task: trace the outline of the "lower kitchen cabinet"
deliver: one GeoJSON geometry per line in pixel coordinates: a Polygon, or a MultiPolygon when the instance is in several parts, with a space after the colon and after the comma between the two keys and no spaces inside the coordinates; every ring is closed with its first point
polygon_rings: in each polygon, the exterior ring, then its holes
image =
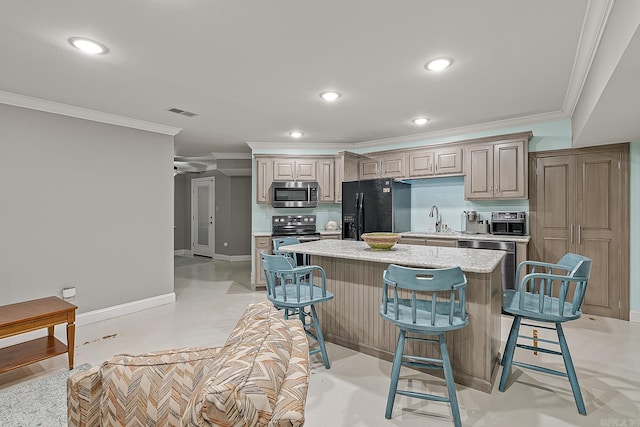
{"type": "Polygon", "coordinates": [[[447,239],[446,239],[427,238],[425,244],[428,246],[449,247],[457,247],[457,240],[447,239]]]}
{"type": "Polygon", "coordinates": [[[252,283],[252,288],[254,291],[256,287],[266,287],[266,283],[264,275],[264,270],[262,269],[261,254],[262,250],[270,254],[273,252],[271,251],[272,243],[271,236],[255,236],[254,239],[254,244],[255,248],[254,255],[254,271],[252,283]]]}
{"type": "Polygon", "coordinates": [[[419,245],[426,245],[426,239],[424,238],[410,237],[401,237],[398,243],[402,244],[419,245]]]}
{"type": "Polygon", "coordinates": [[[399,243],[401,244],[424,245],[428,246],[445,247],[457,247],[457,240],[453,239],[434,238],[414,237],[401,237],[399,243]]]}

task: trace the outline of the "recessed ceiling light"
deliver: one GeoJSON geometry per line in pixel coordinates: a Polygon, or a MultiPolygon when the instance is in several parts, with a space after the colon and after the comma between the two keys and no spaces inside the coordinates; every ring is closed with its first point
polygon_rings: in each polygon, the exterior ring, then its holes
{"type": "Polygon", "coordinates": [[[104,45],[98,42],[89,39],[77,37],[73,37],[68,40],[71,45],[83,52],[89,54],[95,55],[100,54],[104,54],[108,52],[108,48],[104,45]]]}
{"type": "Polygon", "coordinates": [[[425,66],[426,69],[432,71],[441,71],[449,67],[453,62],[453,60],[448,58],[439,58],[428,62],[425,66]]]}
{"type": "Polygon", "coordinates": [[[326,91],[321,93],[320,92],[320,97],[325,100],[328,101],[334,101],[341,97],[341,93],[334,91],[326,91]]]}
{"type": "Polygon", "coordinates": [[[289,132],[289,135],[294,138],[299,138],[304,135],[302,132],[298,131],[293,131],[289,132]]]}
{"type": "Polygon", "coordinates": [[[413,123],[417,125],[422,125],[426,124],[429,120],[430,119],[422,117],[420,118],[416,118],[412,120],[413,123]]]}

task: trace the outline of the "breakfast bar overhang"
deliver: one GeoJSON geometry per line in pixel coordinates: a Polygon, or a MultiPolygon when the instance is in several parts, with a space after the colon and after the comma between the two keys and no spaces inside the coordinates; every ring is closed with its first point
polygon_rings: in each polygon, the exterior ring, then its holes
{"type": "MultiPolygon", "coordinates": [[[[501,341],[501,286],[500,263],[506,252],[500,251],[397,244],[388,251],[375,251],[370,249],[365,242],[344,240],[320,240],[296,245],[284,246],[280,250],[310,255],[312,264],[321,266],[325,270],[327,289],[335,295],[334,299],[318,306],[319,316],[325,339],[345,347],[386,360],[392,360],[396,345],[397,328],[382,319],[378,311],[381,303],[383,273],[389,264],[421,268],[444,268],[459,266],[465,274],[468,282],[466,294],[469,323],[467,327],[447,333],[446,338],[456,382],[475,389],[490,393],[497,374],[500,358],[499,350],[501,341]]],[[[407,353],[431,357],[439,357],[437,347],[418,342],[407,344],[407,353]]]]}

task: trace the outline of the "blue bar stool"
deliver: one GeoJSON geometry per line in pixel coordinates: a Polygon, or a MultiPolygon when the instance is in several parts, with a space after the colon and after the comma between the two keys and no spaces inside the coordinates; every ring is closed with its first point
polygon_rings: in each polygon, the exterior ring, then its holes
{"type": "Polygon", "coordinates": [[[266,282],[268,300],[278,309],[284,309],[284,315],[286,319],[291,315],[298,315],[308,336],[317,342],[319,348],[310,350],[310,356],[320,352],[326,369],[331,368],[315,306],[315,304],[333,299],[334,295],[326,289],[326,278],[324,270],[318,266],[296,266],[294,260],[288,256],[278,255],[269,255],[262,251],[261,256],[266,282]],[[309,311],[304,310],[309,306],[309,311]]]}
{"type": "Polygon", "coordinates": [[[586,411],[575,370],[561,324],[565,322],[580,318],[582,305],[590,273],[592,262],[589,258],[567,252],[556,264],[531,261],[525,261],[519,264],[516,271],[516,279],[517,289],[503,291],[503,311],[514,316],[514,318],[502,361],[503,368],[499,386],[501,392],[505,391],[512,365],[545,373],[568,378],[579,414],[586,415],[586,411]],[[563,356],[566,372],[559,371],[531,364],[513,361],[516,348],[563,356]],[[533,340],[534,338],[518,334],[521,325],[536,327],[557,331],[558,341],[536,339],[542,343],[559,345],[560,351],[551,349],[517,343],[519,338],[533,340]],[[522,318],[543,323],[551,323],[555,327],[522,323],[522,318]],[[527,274],[528,269],[532,270],[527,274]]]}
{"type": "Polygon", "coordinates": [[[385,417],[390,420],[396,394],[417,398],[450,403],[454,426],[461,427],[461,421],[453,374],[445,339],[445,332],[465,327],[468,323],[465,290],[467,284],[466,277],[459,267],[443,269],[421,269],[404,267],[391,264],[384,273],[382,300],[380,313],[383,318],[396,325],[400,329],[391,374],[391,380],[386,408],[385,417]],[[401,365],[412,367],[443,370],[449,397],[398,389],[398,383],[401,365]],[[406,339],[439,344],[442,359],[437,359],[403,354],[406,339]],[[435,335],[438,339],[410,336],[406,333],[417,335],[435,335]]]}
{"type": "Polygon", "coordinates": [[[282,255],[290,257],[296,261],[296,265],[308,265],[308,258],[306,254],[302,254],[298,255],[292,252],[288,252],[280,251],[280,247],[284,246],[297,244],[301,243],[298,238],[294,237],[285,237],[281,238],[276,238],[272,239],[273,245],[273,254],[278,255],[282,255]]]}

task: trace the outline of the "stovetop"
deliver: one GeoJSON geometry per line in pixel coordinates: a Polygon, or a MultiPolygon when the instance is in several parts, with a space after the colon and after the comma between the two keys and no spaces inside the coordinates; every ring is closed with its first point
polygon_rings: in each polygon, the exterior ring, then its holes
{"type": "Polygon", "coordinates": [[[316,229],[316,215],[278,215],[272,217],[272,233],[275,235],[302,235],[319,234],[316,229]]]}

